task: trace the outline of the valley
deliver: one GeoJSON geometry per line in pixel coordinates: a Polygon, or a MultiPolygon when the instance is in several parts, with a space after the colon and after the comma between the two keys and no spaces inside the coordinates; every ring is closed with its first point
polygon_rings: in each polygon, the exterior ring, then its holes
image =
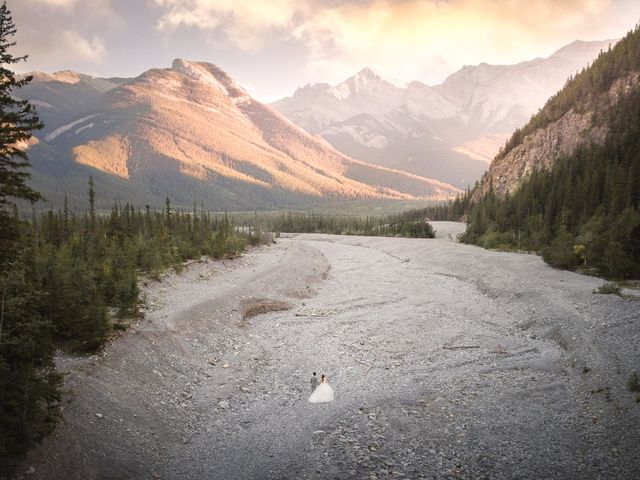
{"type": "Polygon", "coordinates": [[[192,263],[182,274],[167,274],[160,282],[146,281],[147,317],[110,343],[102,352],[90,357],[58,357],[59,368],[67,373],[63,424],[29,454],[21,472],[40,479],[129,478],[181,479],[318,478],[632,478],[640,466],[638,455],[640,411],[625,382],[640,363],[638,302],[592,292],[603,280],[551,268],[533,255],[494,252],[454,241],[464,224],[433,221],[438,236],[435,240],[291,234],[234,260],[192,263]],[[326,372],[337,396],[334,404],[308,405],[310,372],[326,372]],[[269,313],[250,316],[261,308],[269,313]]]}
{"type": "Polygon", "coordinates": [[[525,8],[512,0],[344,0],[332,2],[168,0],[125,2],[112,0],[7,0],[0,9],[0,480],[217,480],[638,479],[640,468],[640,28],[640,2],[538,0],[525,8]],[[316,379],[325,373],[334,392],[316,379]]]}

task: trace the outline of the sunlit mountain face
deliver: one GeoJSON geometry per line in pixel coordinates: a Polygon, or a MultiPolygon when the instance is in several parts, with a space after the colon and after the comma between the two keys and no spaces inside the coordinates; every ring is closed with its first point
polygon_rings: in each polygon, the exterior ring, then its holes
{"type": "Polygon", "coordinates": [[[141,201],[160,192],[188,204],[203,198],[232,209],[236,203],[245,208],[259,208],[265,205],[292,205],[301,201],[325,198],[363,199],[425,199],[442,200],[456,195],[459,190],[442,182],[352,159],[334,149],[327,143],[291,123],[274,110],[256,101],[221,69],[215,65],[176,59],[170,69],[152,69],[133,79],[102,79],[69,72],[52,75],[36,74],[34,82],[20,93],[38,105],[48,126],[38,135],[39,142],[30,151],[39,178],[44,175],[73,180],[81,169],[90,168],[107,175],[111,183],[134,185],[138,191],[134,199],[141,201]]]}

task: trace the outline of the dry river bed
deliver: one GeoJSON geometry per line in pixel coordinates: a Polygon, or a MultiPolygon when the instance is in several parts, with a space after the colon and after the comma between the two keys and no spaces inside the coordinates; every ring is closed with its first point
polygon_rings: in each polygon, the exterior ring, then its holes
{"type": "Polygon", "coordinates": [[[234,260],[194,263],[181,274],[172,274],[147,286],[149,308],[146,317],[91,358],[60,358],[67,375],[64,424],[28,457],[19,476],[46,479],[272,479],[571,478],[640,478],[640,405],[625,384],[634,370],[640,373],[640,302],[591,293],[603,280],[549,268],[537,256],[494,252],[456,243],[450,237],[464,228],[459,224],[435,221],[436,240],[304,235],[291,236],[234,260]],[[310,373],[327,373],[336,395],[334,404],[308,404],[310,373]],[[266,301],[287,303],[292,308],[242,319],[245,309],[258,310],[266,301]]]}

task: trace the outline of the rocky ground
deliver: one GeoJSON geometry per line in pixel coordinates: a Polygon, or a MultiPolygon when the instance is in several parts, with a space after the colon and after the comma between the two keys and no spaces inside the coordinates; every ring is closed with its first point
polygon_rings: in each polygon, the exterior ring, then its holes
{"type": "Polygon", "coordinates": [[[65,423],[29,456],[19,475],[45,479],[119,479],[406,478],[637,478],[640,473],[640,404],[626,386],[629,376],[640,369],[640,302],[591,293],[603,280],[551,269],[536,256],[494,252],[455,243],[448,235],[461,231],[461,224],[435,222],[439,238],[433,240],[297,235],[230,261],[194,263],[179,275],[173,274],[146,287],[150,311],[145,318],[93,358],[59,359],[68,373],[65,423]],[[332,404],[308,404],[311,371],[327,373],[337,399],[332,404]]]}

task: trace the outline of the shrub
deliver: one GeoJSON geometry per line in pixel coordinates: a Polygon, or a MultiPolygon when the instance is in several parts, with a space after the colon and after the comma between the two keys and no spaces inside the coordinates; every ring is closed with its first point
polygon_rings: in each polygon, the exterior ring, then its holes
{"type": "Polygon", "coordinates": [[[599,294],[612,294],[616,295],[621,296],[621,289],[615,283],[609,282],[605,282],[604,284],[599,287],[597,288],[599,289],[594,290],[594,293],[599,294]]]}
{"type": "Polygon", "coordinates": [[[628,389],[633,392],[640,392],[640,377],[635,371],[629,378],[627,382],[628,389]]]}
{"type": "Polygon", "coordinates": [[[542,250],[543,260],[552,266],[559,268],[570,268],[578,266],[580,263],[580,258],[575,254],[574,249],[575,242],[573,236],[562,226],[556,238],[552,241],[550,245],[542,250]]]}

